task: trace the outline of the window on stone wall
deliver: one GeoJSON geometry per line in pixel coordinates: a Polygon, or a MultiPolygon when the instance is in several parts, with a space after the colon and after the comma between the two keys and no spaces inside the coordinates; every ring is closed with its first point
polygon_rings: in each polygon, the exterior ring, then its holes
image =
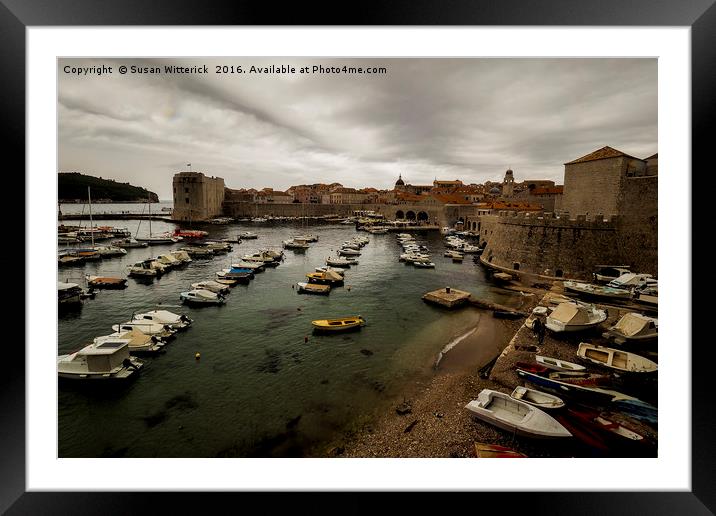
{"type": "Polygon", "coordinates": [[[555,272],[555,276],[558,277],[562,277],[563,275],[563,271],[561,269],[557,269],[555,272]]]}
{"type": "Polygon", "coordinates": [[[189,188],[187,187],[185,187],[185,193],[189,193],[189,188]]]}
{"type": "Polygon", "coordinates": [[[519,270],[520,268],[520,263],[516,262],[514,262],[513,265],[513,269],[515,270],[519,270]]]}
{"type": "Polygon", "coordinates": [[[188,205],[190,201],[189,197],[186,197],[185,200],[188,205]]]}

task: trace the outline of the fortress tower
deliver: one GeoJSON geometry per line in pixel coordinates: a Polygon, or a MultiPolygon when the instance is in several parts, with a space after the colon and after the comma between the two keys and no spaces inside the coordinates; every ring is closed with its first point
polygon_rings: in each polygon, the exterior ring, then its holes
{"type": "Polygon", "coordinates": [[[223,178],[209,177],[199,172],[181,172],[174,175],[173,182],[173,197],[174,203],[173,220],[182,221],[202,221],[217,217],[222,215],[222,205],[225,193],[225,187],[223,178]]]}

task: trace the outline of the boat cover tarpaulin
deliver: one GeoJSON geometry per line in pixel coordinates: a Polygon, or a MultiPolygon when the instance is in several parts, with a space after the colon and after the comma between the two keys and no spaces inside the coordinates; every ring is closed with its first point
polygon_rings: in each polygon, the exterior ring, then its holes
{"type": "Polygon", "coordinates": [[[590,321],[585,309],[581,309],[576,305],[572,303],[562,303],[554,310],[550,316],[551,319],[559,321],[565,324],[585,324],[590,321]]]}
{"type": "Polygon", "coordinates": [[[614,327],[615,330],[624,335],[629,337],[636,336],[642,333],[645,333],[649,326],[649,322],[654,322],[656,325],[656,320],[651,318],[645,317],[639,314],[633,313],[625,314],[614,327]]]}

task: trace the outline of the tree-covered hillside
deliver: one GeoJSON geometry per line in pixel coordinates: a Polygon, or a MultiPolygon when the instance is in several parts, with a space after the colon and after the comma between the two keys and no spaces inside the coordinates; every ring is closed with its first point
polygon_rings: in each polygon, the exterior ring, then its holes
{"type": "Polygon", "coordinates": [[[158,195],[140,187],[133,186],[128,183],[119,183],[109,179],[104,179],[75,172],[58,173],[58,201],[87,200],[87,187],[91,187],[91,196],[93,200],[108,199],[117,202],[145,201],[150,198],[152,202],[159,202],[158,195]]]}

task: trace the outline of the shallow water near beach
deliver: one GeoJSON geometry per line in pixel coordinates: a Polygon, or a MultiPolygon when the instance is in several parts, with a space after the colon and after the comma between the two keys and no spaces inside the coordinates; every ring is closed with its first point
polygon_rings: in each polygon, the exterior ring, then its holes
{"type": "MultiPolygon", "coordinates": [[[[343,225],[259,224],[242,223],[223,226],[203,225],[212,238],[233,237],[244,230],[259,233],[259,239],[235,244],[232,252],[207,260],[197,259],[184,269],[174,270],[148,284],[130,278],[127,290],[101,291],[75,312],[59,315],[59,355],[77,350],[97,336],[112,333],[111,325],[129,320],[132,313],[160,307],[190,315],[195,324],[169,343],[163,355],[144,358],[146,366],[136,380],[115,390],[60,385],[58,401],[59,425],[59,457],[239,457],[304,456],[309,450],[336,437],[353,419],[394,398],[404,386],[432,373],[438,354],[451,342],[475,330],[464,342],[485,342],[484,356],[499,353],[487,330],[474,329],[481,315],[472,307],[449,311],[422,302],[423,293],[450,285],[496,303],[511,304],[513,294],[493,286],[485,279],[482,267],[467,259],[461,265],[441,256],[445,249],[437,231],[416,238],[429,246],[436,269],[416,269],[397,260],[401,251],[394,234],[372,235],[343,225]],[[179,294],[196,281],[215,279],[215,272],[262,247],[280,247],[282,241],[304,231],[320,237],[306,252],[285,251],[285,261],[278,267],[258,274],[248,286],[234,286],[224,306],[192,308],[180,305],[179,294]],[[329,296],[300,295],[291,287],[335,253],[342,242],[358,234],[368,236],[371,242],[362,249],[358,265],[346,270],[345,286],[333,289],[329,296]],[[310,320],[360,314],[368,321],[360,331],[334,335],[313,335],[310,320]]],[[[183,246],[179,244],[129,250],[126,256],[59,270],[59,279],[83,284],[84,274],[126,277],[126,265],[183,246]]],[[[459,344],[443,355],[439,368],[449,370],[474,357],[474,346],[464,352],[459,344]]],[[[100,224],[127,227],[135,234],[137,221],[104,221],[100,224]]],[[[175,228],[173,223],[152,221],[153,234],[175,228]]],[[[148,234],[148,223],[142,222],[138,235],[148,234]]]]}

